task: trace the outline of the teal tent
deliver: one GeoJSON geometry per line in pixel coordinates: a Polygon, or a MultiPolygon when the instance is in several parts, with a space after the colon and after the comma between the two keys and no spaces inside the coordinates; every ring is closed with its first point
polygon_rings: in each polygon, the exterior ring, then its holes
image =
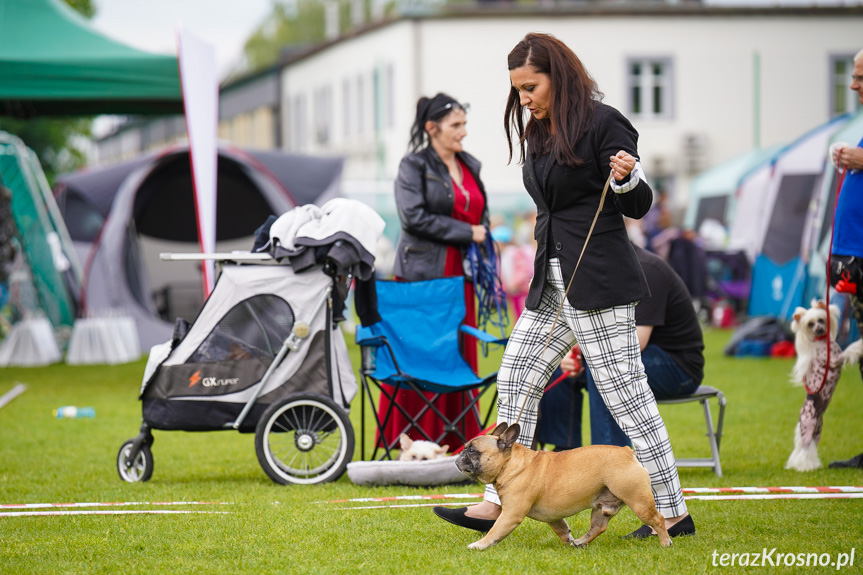
{"type": "Polygon", "coordinates": [[[0,0],[0,115],[20,117],[113,114],[179,114],[183,112],[177,57],[144,52],[107,38],[92,27],[90,23],[60,0],[0,0]]]}
{"type": "Polygon", "coordinates": [[[11,191],[12,214],[18,233],[17,240],[31,277],[36,300],[18,302],[26,309],[17,310],[24,315],[41,310],[55,328],[71,327],[75,318],[75,306],[69,284],[80,282],[81,272],[75,260],[64,262],[71,277],[66,277],[60,263],[66,258],[58,252],[74,255],[74,248],[44,175],[34,152],[25,146],[21,140],[5,132],[0,131],[0,173],[3,185],[11,191]],[[55,246],[52,250],[52,239],[55,246]]]}
{"type": "Polygon", "coordinates": [[[783,146],[772,147],[755,149],[733,158],[701,173],[694,179],[691,185],[687,210],[684,221],[684,228],[698,230],[704,219],[713,218],[727,228],[733,218],[735,205],[735,194],[743,177],[755,168],[771,160],[783,146]]]}

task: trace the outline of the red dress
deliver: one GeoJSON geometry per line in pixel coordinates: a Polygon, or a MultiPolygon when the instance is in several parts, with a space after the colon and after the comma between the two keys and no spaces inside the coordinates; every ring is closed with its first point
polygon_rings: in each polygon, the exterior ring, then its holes
{"type": "MultiPolygon", "coordinates": [[[[485,200],[473,176],[463,163],[459,161],[463,177],[461,188],[453,179],[454,200],[453,219],[480,226],[485,206],[485,200]]],[[[443,394],[433,405],[451,420],[460,413],[471,397],[476,395],[476,391],[443,394]]],[[[444,277],[462,276],[464,272],[462,253],[459,246],[447,246],[444,277]]],[[[410,422],[394,407],[389,423],[383,431],[388,444],[394,442],[410,422]]],[[[396,398],[397,403],[413,416],[425,405],[412,389],[399,389],[396,398]]],[[[466,313],[464,323],[474,328],[477,324],[475,291],[471,282],[465,281],[464,288],[466,313]]],[[[443,432],[443,424],[434,412],[429,409],[419,420],[420,427],[434,440],[443,432]]],[[[477,339],[461,334],[460,341],[463,356],[476,374],[478,360],[477,339]]],[[[479,419],[472,413],[468,413],[459,428],[467,440],[479,435],[481,429],[479,419]]],[[[462,442],[456,434],[448,433],[439,445],[449,445],[451,451],[461,447],[462,442]]],[[[382,394],[379,404],[379,416],[385,415],[391,402],[382,394]]],[[[415,429],[407,433],[413,439],[426,439],[415,429]]],[[[384,389],[391,394],[393,388],[384,384],[384,389]]],[[[424,392],[428,399],[435,395],[430,392],[424,392]]]]}

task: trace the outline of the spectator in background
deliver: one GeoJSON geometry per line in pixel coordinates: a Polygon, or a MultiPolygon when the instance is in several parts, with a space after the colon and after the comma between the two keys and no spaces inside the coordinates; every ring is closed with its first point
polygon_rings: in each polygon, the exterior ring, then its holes
{"type": "MultiPolygon", "coordinates": [[[[837,169],[845,171],[844,179],[836,206],[832,244],[830,282],[838,291],[848,293],[854,317],[856,321],[859,333],[863,336],[863,139],[855,146],[845,143],[838,143],[831,146],[831,157],[837,169]]],[[[855,55],[852,78],[851,89],[857,92],[860,103],[863,104],[863,49],[855,55]]],[[[829,468],[863,468],[863,453],[847,460],[830,462],[829,468]]],[[[863,377],[863,361],[860,362],[860,370],[863,377]]]]}
{"type": "Polygon", "coordinates": [[[515,318],[519,317],[524,308],[534,270],[534,261],[536,249],[533,237],[533,228],[535,220],[535,212],[528,215],[512,236],[511,240],[504,245],[501,251],[501,281],[509,303],[513,307],[515,318]]]}
{"type": "MultiPolygon", "coordinates": [[[[470,242],[485,242],[489,218],[485,190],[479,175],[481,164],[476,158],[464,151],[462,141],[467,134],[466,127],[468,106],[442,92],[432,97],[419,98],[410,136],[410,152],[402,159],[394,186],[395,198],[401,225],[393,272],[396,280],[415,281],[464,275],[465,252],[470,242]]],[[[434,406],[451,419],[461,411],[463,399],[460,393],[442,394],[434,406]]],[[[395,400],[413,416],[425,405],[411,390],[400,390],[395,400]]],[[[465,280],[466,325],[477,326],[476,300],[472,283],[465,280]]],[[[395,409],[383,438],[390,444],[396,440],[408,421],[395,409]]],[[[478,357],[477,342],[473,337],[461,335],[462,354],[476,373],[478,357]]],[[[429,436],[436,438],[443,430],[443,422],[429,409],[420,420],[420,425],[429,436]]],[[[465,419],[464,435],[471,438],[481,431],[477,416],[470,413],[465,419]]],[[[461,441],[456,434],[447,434],[440,444],[459,445],[461,441]]],[[[391,404],[382,396],[379,406],[380,415],[386,414],[391,404]]]]}

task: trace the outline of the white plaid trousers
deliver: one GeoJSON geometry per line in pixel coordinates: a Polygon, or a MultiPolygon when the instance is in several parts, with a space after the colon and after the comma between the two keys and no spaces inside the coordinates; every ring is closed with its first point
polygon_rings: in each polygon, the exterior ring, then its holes
{"type": "MultiPolygon", "coordinates": [[[[632,442],[638,460],[649,472],[657,508],[665,517],[675,517],[687,513],[669,437],[652,392],[648,385],[641,359],[634,317],[634,304],[588,311],[576,310],[566,301],[549,340],[549,334],[569,280],[562,278],[559,261],[555,258],[550,260],[548,281],[544,287],[539,310],[525,309],[515,325],[505,350],[498,376],[498,422],[513,423],[527,401],[518,423],[521,427],[519,442],[528,446],[532,445],[538,414],[538,406],[545,384],[564,356],[577,341],[598,389],[614,418],[632,442]]],[[[486,490],[485,499],[500,504],[499,497],[490,484],[486,490]]]]}

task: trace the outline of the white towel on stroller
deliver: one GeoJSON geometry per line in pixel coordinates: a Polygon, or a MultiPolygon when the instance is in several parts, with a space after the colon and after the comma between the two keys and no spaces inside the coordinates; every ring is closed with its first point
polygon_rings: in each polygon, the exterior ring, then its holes
{"type": "Polygon", "coordinates": [[[374,258],[377,244],[384,231],[385,222],[372,208],[357,200],[342,198],[334,198],[320,207],[313,205],[299,206],[280,216],[270,227],[270,238],[285,250],[293,250],[302,246],[319,245],[340,233],[345,233],[356,239],[364,250],[374,258]]]}

